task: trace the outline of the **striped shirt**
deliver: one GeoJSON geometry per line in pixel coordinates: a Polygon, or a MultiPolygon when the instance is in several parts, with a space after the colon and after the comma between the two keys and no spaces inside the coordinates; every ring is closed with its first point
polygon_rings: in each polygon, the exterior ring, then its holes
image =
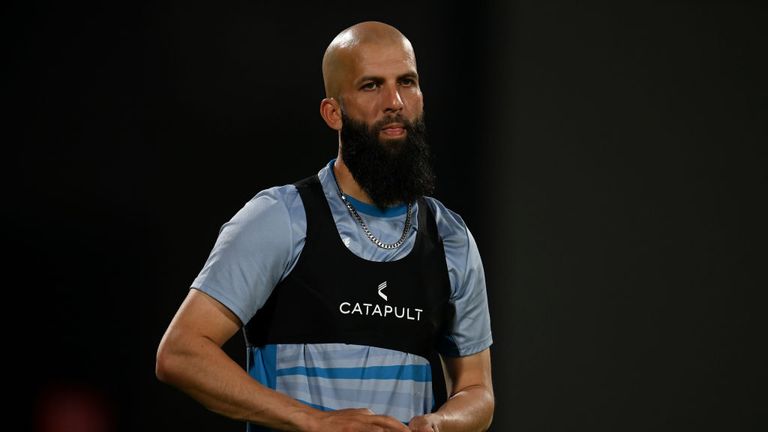
{"type": "MultiPolygon", "coordinates": [[[[414,416],[429,412],[433,409],[432,380],[429,362],[421,356],[383,348],[336,343],[332,344],[283,344],[249,348],[247,366],[250,375],[263,384],[321,410],[366,407],[378,414],[390,415],[406,423],[414,416]]],[[[299,259],[306,237],[306,217],[301,199],[293,184],[265,190],[256,195],[221,229],[215,245],[192,287],[207,293],[230,309],[246,324],[265,303],[275,286],[289,274],[299,259]]],[[[474,354],[488,348],[492,342],[482,263],[475,242],[464,221],[434,198],[427,197],[426,201],[434,214],[439,234],[443,241],[451,288],[451,299],[456,311],[455,325],[442,338],[439,345],[443,356],[462,356],[474,354]]],[[[362,258],[373,261],[393,261],[404,257],[411,251],[418,231],[418,205],[413,208],[412,225],[406,241],[400,248],[386,250],[378,247],[369,240],[338,197],[332,167],[333,159],[318,175],[342,240],[349,250],[362,258]]],[[[406,212],[404,205],[382,210],[349,197],[375,235],[385,243],[394,242],[401,236],[406,212]]]]}

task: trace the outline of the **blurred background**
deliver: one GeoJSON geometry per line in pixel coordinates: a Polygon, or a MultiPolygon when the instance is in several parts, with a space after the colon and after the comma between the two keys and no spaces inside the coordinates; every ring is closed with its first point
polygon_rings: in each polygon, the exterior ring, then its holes
{"type": "MultiPolygon", "coordinates": [[[[10,243],[4,255],[7,381],[22,382],[6,388],[26,430],[49,432],[164,431],[243,431],[243,424],[217,416],[154,377],[154,355],[161,336],[213,246],[220,226],[261,189],[293,182],[317,171],[336,154],[336,138],[317,113],[323,93],[320,63],[325,47],[339,31],[362,20],[380,20],[398,27],[415,46],[439,183],[435,196],[465,218],[484,258],[495,343],[492,349],[497,407],[492,431],[593,431],[766,430],[766,322],[768,186],[768,95],[766,57],[768,7],[759,1],[598,2],[594,1],[420,2],[321,2],[308,6],[289,1],[238,1],[26,2],[4,7],[4,68],[12,78],[3,81],[6,164],[4,227],[10,243]]],[[[225,347],[242,364],[245,351],[240,334],[225,347]]]]}

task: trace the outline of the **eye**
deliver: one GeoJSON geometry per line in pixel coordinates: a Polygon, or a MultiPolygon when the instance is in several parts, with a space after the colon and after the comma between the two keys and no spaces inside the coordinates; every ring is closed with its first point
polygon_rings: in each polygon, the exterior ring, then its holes
{"type": "Polygon", "coordinates": [[[412,78],[404,78],[400,80],[400,85],[407,87],[413,86],[416,85],[416,80],[412,78]]]}
{"type": "Polygon", "coordinates": [[[377,88],[377,84],[375,82],[371,81],[364,84],[359,88],[362,90],[367,91],[371,91],[376,89],[377,88]]]}

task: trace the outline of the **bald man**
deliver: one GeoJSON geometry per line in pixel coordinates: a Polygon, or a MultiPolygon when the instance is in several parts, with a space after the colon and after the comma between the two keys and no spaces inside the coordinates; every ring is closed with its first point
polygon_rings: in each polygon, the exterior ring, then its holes
{"type": "Polygon", "coordinates": [[[476,245],[463,220],[430,195],[434,185],[423,119],[423,103],[413,46],[397,29],[379,22],[363,22],[341,32],[327,48],[322,66],[326,95],[320,105],[320,115],[338,135],[338,154],[316,174],[296,183],[262,190],[223,226],[208,259],[169,326],[158,348],[156,371],[158,378],[183,390],[214,412],[247,422],[247,430],[332,431],[480,431],[489,428],[494,408],[489,349],[492,342],[482,263],[476,245]],[[225,354],[220,347],[242,327],[249,353],[245,370],[225,354]]]}

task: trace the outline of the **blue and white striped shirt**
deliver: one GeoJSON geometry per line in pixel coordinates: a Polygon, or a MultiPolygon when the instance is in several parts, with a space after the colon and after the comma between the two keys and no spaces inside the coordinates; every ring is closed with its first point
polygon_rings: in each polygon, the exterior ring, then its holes
{"type": "MultiPolygon", "coordinates": [[[[263,384],[319,409],[368,408],[378,414],[390,415],[405,423],[415,416],[430,412],[433,407],[432,380],[429,361],[417,355],[376,347],[334,343],[330,344],[282,344],[248,349],[248,373],[263,384]]],[[[243,323],[247,323],[265,303],[275,286],[289,274],[299,259],[306,237],[306,216],[301,199],[293,184],[265,190],[257,194],[228,222],[222,226],[217,241],[204,266],[192,285],[216,299],[230,309],[243,323]]],[[[474,239],[461,218],[435,199],[427,197],[426,201],[434,213],[439,234],[443,242],[456,316],[453,326],[440,343],[444,356],[462,356],[474,354],[488,348],[492,342],[482,263],[474,239]]],[[[418,231],[418,205],[413,208],[412,227],[406,242],[399,248],[386,250],[378,247],[369,240],[338,197],[332,167],[333,159],[318,175],[342,240],[354,254],[371,261],[393,261],[404,257],[411,251],[418,231]]],[[[386,243],[394,242],[401,236],[406,212],[404,205],[382,210],[348,197],[363,216],[373,234],[386,243]]]]}

